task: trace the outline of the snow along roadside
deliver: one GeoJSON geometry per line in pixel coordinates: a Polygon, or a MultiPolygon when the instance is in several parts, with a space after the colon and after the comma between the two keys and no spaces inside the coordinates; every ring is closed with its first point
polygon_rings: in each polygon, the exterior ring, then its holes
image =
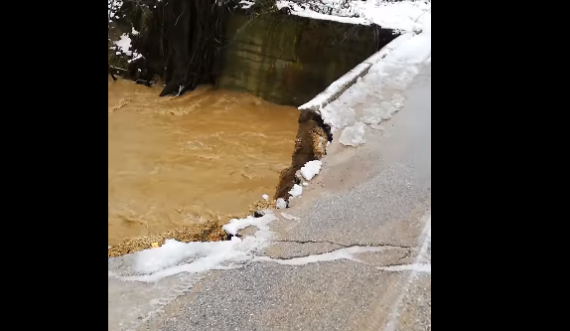
{"type": "Polygon", "coordinates": [[[302,110],[312,110],[320,115],[325,123],[330,125],[333,133],[343,130],[340,135],[335,134],[335,140],[339,141],[344,145],[356,146],[364,142],[363,138],[367,124],[375,128],[381,122],[388,119],[404,105],[404,92],[420,71],[419,69],[431,60],[431,12],[427,12],[420,18],[423,26],[421,33],[407,33],[396,38],[383,48],[333,83],[324,91],[307,103],[298,108],[302,110]]]}
{"type": "Polygon", "coordinates": [[[410,31],[397,37],[377,52],[355,67],[328,86],[324,91],[320,93],[308,102],[297,108],[300,110],[312,110],[319,113],[322,108],[336,100],[349,88],[357,82],[358,78],[365,76],[373,65],[379,62],[395,49],[416,35],[410,31]]]}

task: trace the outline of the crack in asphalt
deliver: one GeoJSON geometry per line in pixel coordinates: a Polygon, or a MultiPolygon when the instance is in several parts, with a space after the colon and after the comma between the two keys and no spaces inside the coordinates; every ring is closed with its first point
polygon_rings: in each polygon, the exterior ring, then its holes
{"type": "MultiPolygon", "coordinates": [[[[298,256],[275,258],[268,256],[257,256],[252,259],[253,262],[274,262],[279,264],[292,265],[304,265],[317,262],[325,262],[344,259],[351,260],[356,262],[369,264],[360,260],[354,255],[369,252],[380,252],[391,249],[404,249],[411,250],[411,247],[385,244],[377,244],[374,246],[353,245],[335,249],[319,254],[309,254],[298,256]]],[[[401,260],[402,256],[398,259],[401,260]]]]}
{"type": "MultiPolygon", "coordinates": [[[[386,243],[368,243],[348,244],[348,245],[326,240],[301,240],[285,239],[280,240],[274,240],[273,243],[286,243],[309,244],[326,244],[326,243],[338,246],[343,248],[360,247],[378,247],[393,248],[410,250],[414,247],[406,245],[401,245],[386,243]]],[[[328,252],[335,251],[333,250],[328,252]]]]}

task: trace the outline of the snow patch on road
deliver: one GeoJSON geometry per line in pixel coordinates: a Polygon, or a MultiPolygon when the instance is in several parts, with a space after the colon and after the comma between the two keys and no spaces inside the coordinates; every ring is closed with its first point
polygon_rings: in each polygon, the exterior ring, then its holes
{"type": "Polygon", "coordinates": [[[237,235],[238,231],[246,228],[250,226],[256,226],[263,223],[263,222],[262,218],[256,218],[252,216],[247,216],[246,218],[240,219],[231,219],[229,223],[225,224],[222,228],[225,232],[232,235],[237,235]]]}
{"type": "MultiPolygon", "coordinates": [[[[423,11],[414,13],[405,1],[389,4],[411,11],[403,16],[415,17],[414,21],[421,25],[421,33],[409,32],[399,36],[369,58],[358,65],[333,83],[317,96],[298,109],[311,109],[319,112],[325,123],[330,125],[333,133],[340,131],[349,131],[341,134],[343,144],[351,146],[357,146],[363,143],[364,134],[362,128],[362,124],[376,125],[391,118],[393,114],[401,109],[404,105],[405,100],[403,93],[420,71],[421,67],[431,61],[431,11],[423,11]]],[[[368,1],[362,4],[367,6],[374,1],[368,1]]],[[[398,19],[401,15],[396,15],[391,19],[398,19]]]]}
{"type": "MultiPolygon", "coordinates": [[[[329,103],[334,101],[336,95],[342,94],[344,89],[349,87],[363,76],[368,73],[372,65],[381,61],[396,48],[415,36],[413,33],[407,33],[402,35],[401,35],[386,45],[380,50],[342,76],[327,87],[324,91],[320,93],[308,102],[299,107],[299,109],[311,109],[316,111],[320,111],[329,103]]],[[[350,116],[348,119],[349,124],[352,124],[354,120],[350,121],[350,116]]]]}
{"type": "Polygon", "coordinates": [[[357,146],[365,142],[364,135],[365,137],[365,123],[359,122],[351,126],[344,128],[339,139],[340,143],[347,146],[357,146]]]}
{"type": "Polygon", "coordinates": [[[291,196],[291,197],[295,198],[301,196],[303,192],[303,188],[301,185],[295,184],[294,184],[293,188],[288,192],[291,196]]]}
{"type": "Polygon", "coordinates": [[[285,200],[282,198],[278,198],[276,202],[276,208],[279,209],[283,209],[287,208],[287,204],[285,200]]]}
{"type": "Polygon", "coordinates": [[[253,225],[259,229],[254,235],[243,238],[233,237],[230,241],[210,242],[197,242],[183,243],[172,239],[166,240],[164,245],[158,248],[149,249],[132,254],[109,259],[109,277],[125,281],[156,282],[164,278],[181,273],[200,273],[214,269],[224,269],[251,259],[252,253],[268,244],[272,234],[268,225],[277,218],[272,213],[268,213],[258,219],[251,216],[241,219],[233,219],[223,227],[225,231],[235,235],[240,230],[253,225]]]}
{"type": "Polygon", "coordinates": [[[300,169],[301,173],[301,174],[305,179],[309,181],[320,172],[322,166],[322,162],[319,160],[312,160],[314,161],[310,161],[306,162],[304,166],[300,169]]]}
{"type": "MultiPolygon", "coordinates": [[[[377,125],[383,121],[390,119],[392,115],[404,106],[405,100],[403,93],[420,71],[421,67],[431,60],[431,13],[425,14],[423,33],[417,34],[407,34],[397,38],[384,48],[388,47],[392,50],[381,58],[377,58],[375,63],[371,66],[367,74],[361,77],[335,100],[323,106],[320,111],[325,123],[330,124],[334,132],[341,131],[341,141],[344,145],[355,146],[363,144],[363,124],[377,125]]],[[[332,95],[333,91],[329,91],[328,96],[332,95]]],[[[313,100],[309,104],[313,106],[313,100]]]]}

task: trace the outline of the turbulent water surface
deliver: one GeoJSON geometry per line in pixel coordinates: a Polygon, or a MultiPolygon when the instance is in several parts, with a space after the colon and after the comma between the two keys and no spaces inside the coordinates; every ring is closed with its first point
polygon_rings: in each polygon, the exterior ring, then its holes
{"type": "Polygon", "coordinates": [[[159,98],[160,86],[149,88],[123,80],[113,81],[109,78],[108,135],[109,152],[108,167],[108,241],[111,246],[129,237],[158,233],[181,226],[214,219],[226,223],[230,216],[244,213],[252,202],[260,199],[263,193],[273,195],[279,172],[290,164],[297,127],[298,109],[291,107],[274,105],[247,94],[204,87],[180,97],[159,98]]]}

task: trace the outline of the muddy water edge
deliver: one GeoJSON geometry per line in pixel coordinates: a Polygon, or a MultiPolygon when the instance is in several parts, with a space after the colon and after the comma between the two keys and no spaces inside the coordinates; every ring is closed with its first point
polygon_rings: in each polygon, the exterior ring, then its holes
{"type": "Polygon", "coordinates": [[[284,169],[290,167],[299,127],[299,110],[293,107],[275,105],[249,94],[216,89],[205,85],[183,96],[158,98],[161,87],[145,87],[126,80],[113,81],[109,77],[108,84],[109,103],[108,110],[109,167],[108,174],[108,230],[109,256],[117,256],[152,247],[154,243],[161,245],[166,237],[182,241],[221,240],[226,236],[220,227],[232,217],[243,217],[251,208],[252,203],[260,200],[262,194],[274,195],[284,169]]]}

